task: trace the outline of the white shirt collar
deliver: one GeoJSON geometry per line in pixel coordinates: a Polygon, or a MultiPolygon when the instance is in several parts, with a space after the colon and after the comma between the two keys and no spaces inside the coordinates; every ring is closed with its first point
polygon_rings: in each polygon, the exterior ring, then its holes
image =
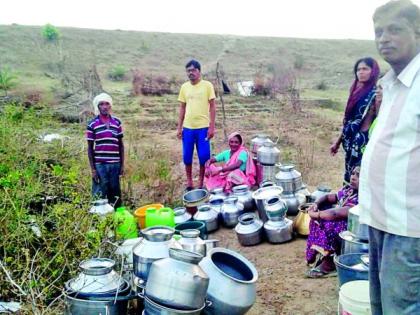
{"type": "Polygon", "coordinates": [[[417,54],[403,70],[397,77],[393,69],[390,69],[384,76],[381,81],[385,85],[383,86],[388,86],[395,82],[396,78],[397,79],[404,85],[409,88],[410,88],[416,76],[420,69],[420,53],[418,54],[417,54]]]}

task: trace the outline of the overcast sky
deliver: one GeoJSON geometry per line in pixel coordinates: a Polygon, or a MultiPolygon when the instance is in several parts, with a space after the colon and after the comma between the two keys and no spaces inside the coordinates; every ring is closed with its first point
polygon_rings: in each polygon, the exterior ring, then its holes
{"type": "MultiPolygon", "coordinates": [[[[371,17],[376,7],[387,2],[384,0],[223,0],[82,0],[4,0],[0,12],[0,24],[42,25],[50,23],[56,26],[66,26],[102,29],[113,29],[186,33],[229,34],[251,36],[274,36],[283,37],[353,39],[373,39],[373,30],[371,17]]],[[[420,6],[420,0],[412,1],[420,6]]]]}

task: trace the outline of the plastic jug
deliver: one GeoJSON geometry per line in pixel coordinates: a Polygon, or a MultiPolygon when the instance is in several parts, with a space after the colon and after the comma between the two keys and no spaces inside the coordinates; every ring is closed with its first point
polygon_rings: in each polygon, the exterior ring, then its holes
{"type": "Polygon", "coordinates": [[[137,219],[139,228],[144,228],[146,227],[145,222],[146,214],[146,210],[150,208],[160,209],[164,207],[162,204],[156,203],[155,204],[151,204],[145,205],[135,210],[134,215],[137,219]]]}
{"type": "Polygon", "coordinates": [[[174,212],[171,208],[165,207],[164,208],[158,209],[154,208],[150,208],[146,210],[146,222],[145,220],[146,227],[150,227],[159,225],[173,227],[175,226],[175,219],[174,212]]]}
{"type": "Polygon", "coordinates": [[[114,221],[116,228],[116,239],[129,239],[138,237],[137,228],[137,222],[133,215],[124,207],[118,207],[114,215],[114,221]]]}

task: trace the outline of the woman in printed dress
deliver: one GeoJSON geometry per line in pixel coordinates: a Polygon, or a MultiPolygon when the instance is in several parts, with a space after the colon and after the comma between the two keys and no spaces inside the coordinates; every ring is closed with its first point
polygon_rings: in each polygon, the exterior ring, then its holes
{"type": "Polygon", "coordinates": [[[337,194],[329,194],[322,197],[308,210],[309,215],[311,219],[309,227],[309,235],[307,240],[306,255],[307,264],[314,264],[314,266],[308,271],[306,275],[311,278],[315,278],[335,275],[335,265],[333,261],[333,254],[340,252],[341,242],[339,235],[340,232],[347,230],[347,220],[349,209],[358,204],[358,192],[360,167],[355,167],[351,173],[350,184],[345,186],[339,190],[337,194]]]}

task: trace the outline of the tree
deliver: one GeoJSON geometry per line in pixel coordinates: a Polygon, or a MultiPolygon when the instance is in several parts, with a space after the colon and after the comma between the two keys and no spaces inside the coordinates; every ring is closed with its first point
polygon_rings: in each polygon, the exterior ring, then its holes
{"type": "Polygon", "coordinates": [[[0,90],[4,90],[5,96],[7,96],[8,89],[9,90],[17,85],[17,81],[16,80],[17,78],[12,72],[9,68],[5,67],[4,68],[0,68],[0,90]]]}
{"type": "Polygon", "coordinates": [[[45,39],[50,42],[55,42],[59,40],[60,34],[59,30],[54,26],[50,24],[46,24],[43,28],[42,31],[42,35],[44,38],[45,39]]]}

